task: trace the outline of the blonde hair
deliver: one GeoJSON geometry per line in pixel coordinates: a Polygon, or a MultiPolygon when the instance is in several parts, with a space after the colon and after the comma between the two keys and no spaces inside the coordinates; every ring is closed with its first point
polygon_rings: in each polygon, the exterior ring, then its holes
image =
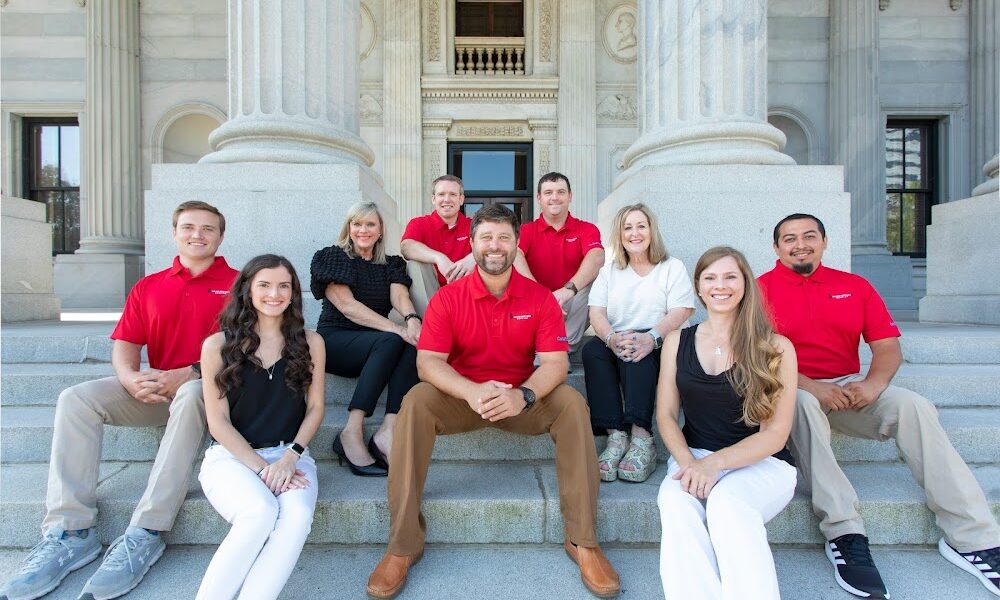
{"type": "Polygon", "coordinates": [[[650,263],[657,264],[665,261],[669,258],[669,254],[662,240],[655,215],[646,205],[639,203],[632,205],[628,205],[621,208],[614,218],[611,233],[611,241],[613,261],[616,268],[625,269],[629,263],[629,257],[624,248],[622,231],[628,214],[634,211],[641,212],[648,220],[650,231],[650,243],[648,250],[650,263]]]}
{"type": "Polygon", "coordinates": [[[372,202],[357,202],[349,208],[336,244],[351,258],[355,258],[359,255],[354,251],[353,242],[350,236],[351,223],[363,217],[375,214],[380,224],[381,234],[374,244],[371,262],[379,264],[386,264],[386,258],[384,238],[385,232],[384,220],[376,204],[372,202]]]}
{"type": "MultiPolygon", "coordinates": [[[[733,355],[733,366],[728,372],[727,376],[736,393],[743,398],[742,421],[748,426],[756,426],[772,417],[783,386],[778,374],[781,361],[781,353],[773,343],[774,331],[767,315],[752,271],[744,255],[736,249],[724,245],[708,249],[698,260],[694,272],[694,283],[697,290],[701,273],[712,264],[725,257],[732,257],[736,262],[745,280],[744,295],[738,307],[730,338],[733,355]]],[[[705,304],[699,293],[699,300],[705,304]]]]}

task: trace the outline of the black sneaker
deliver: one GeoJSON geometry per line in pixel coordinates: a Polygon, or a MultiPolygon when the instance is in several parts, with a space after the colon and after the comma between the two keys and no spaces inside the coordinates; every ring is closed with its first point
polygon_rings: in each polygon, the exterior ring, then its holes
{"type": "Polygon", "coordinates": [[[947,560],[956,566],[977,577],[984,586],[995,595],[1000,596],[1000,547],[993,548],[963,553],[956,550],[952,547],[942,538],[938,544],[939,553],[947,560]]]}
{"type": "Polygon", "coordinates": [[[849,593],[864,598],[888,600],[890,596],[871,557],[867,537],[860,534],[847,534],[826,542],[825,548],[827,557],[834,566],[835,577],[838,584],[849,593]]]}

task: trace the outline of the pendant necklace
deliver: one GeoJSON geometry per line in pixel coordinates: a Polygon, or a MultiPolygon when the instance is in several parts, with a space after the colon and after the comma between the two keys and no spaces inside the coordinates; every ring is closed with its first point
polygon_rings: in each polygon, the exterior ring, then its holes
{"type": "Polygon", "coordinates": [[[269,381],[273,380],[273,374],[276,367],[278,361],[275,361],[270,368],[265,368],[266,373],[267,371],[269,381]]]}

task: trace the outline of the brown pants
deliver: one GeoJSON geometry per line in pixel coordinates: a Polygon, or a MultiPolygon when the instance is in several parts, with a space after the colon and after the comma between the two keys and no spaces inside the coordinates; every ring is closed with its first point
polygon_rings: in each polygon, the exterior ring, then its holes
{"type": "Polygon", "coordinates": [[[397,555],[414,555],[423,550],[426,526],[420,507],[424,487],[436,436],[467,432],[489,427],[524,435],[539,435],[548,431],[556,446],[555,465],[567,539],[580,546],[597,547],[596,517],[599,482],[596,453],[586,401],[576,390],[563,383],[544,398],[540,398],[532,408],[516,416],[493,422],[484,419],[463,400],[446,395],[430,384],[421,382],[406,395],[395,425],[388,482],[388,500],[391,518],[388,552],[397,555]]]}

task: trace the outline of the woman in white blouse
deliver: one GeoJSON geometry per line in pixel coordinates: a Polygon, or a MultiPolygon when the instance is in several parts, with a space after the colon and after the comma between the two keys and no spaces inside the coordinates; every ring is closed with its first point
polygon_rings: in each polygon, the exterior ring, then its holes
{"type": "Polygon", "coordinates": [[[682,262],[668,255],[657,226],[655,215],[643,204],[624,206],[615,217],[611,235],[612,262],[602,268],[590,291],[590,321],[597,336],[584,347],[582,354],[592,425],[596,433],[608,432],[607,446],[598,458],[602,481],[624,480],[634,482],[644,482],[656,468],[656,451],[651,431],[662,341],[666,334],[682,326],[694,311],[694,295],[690,278],[682,262]]]}

